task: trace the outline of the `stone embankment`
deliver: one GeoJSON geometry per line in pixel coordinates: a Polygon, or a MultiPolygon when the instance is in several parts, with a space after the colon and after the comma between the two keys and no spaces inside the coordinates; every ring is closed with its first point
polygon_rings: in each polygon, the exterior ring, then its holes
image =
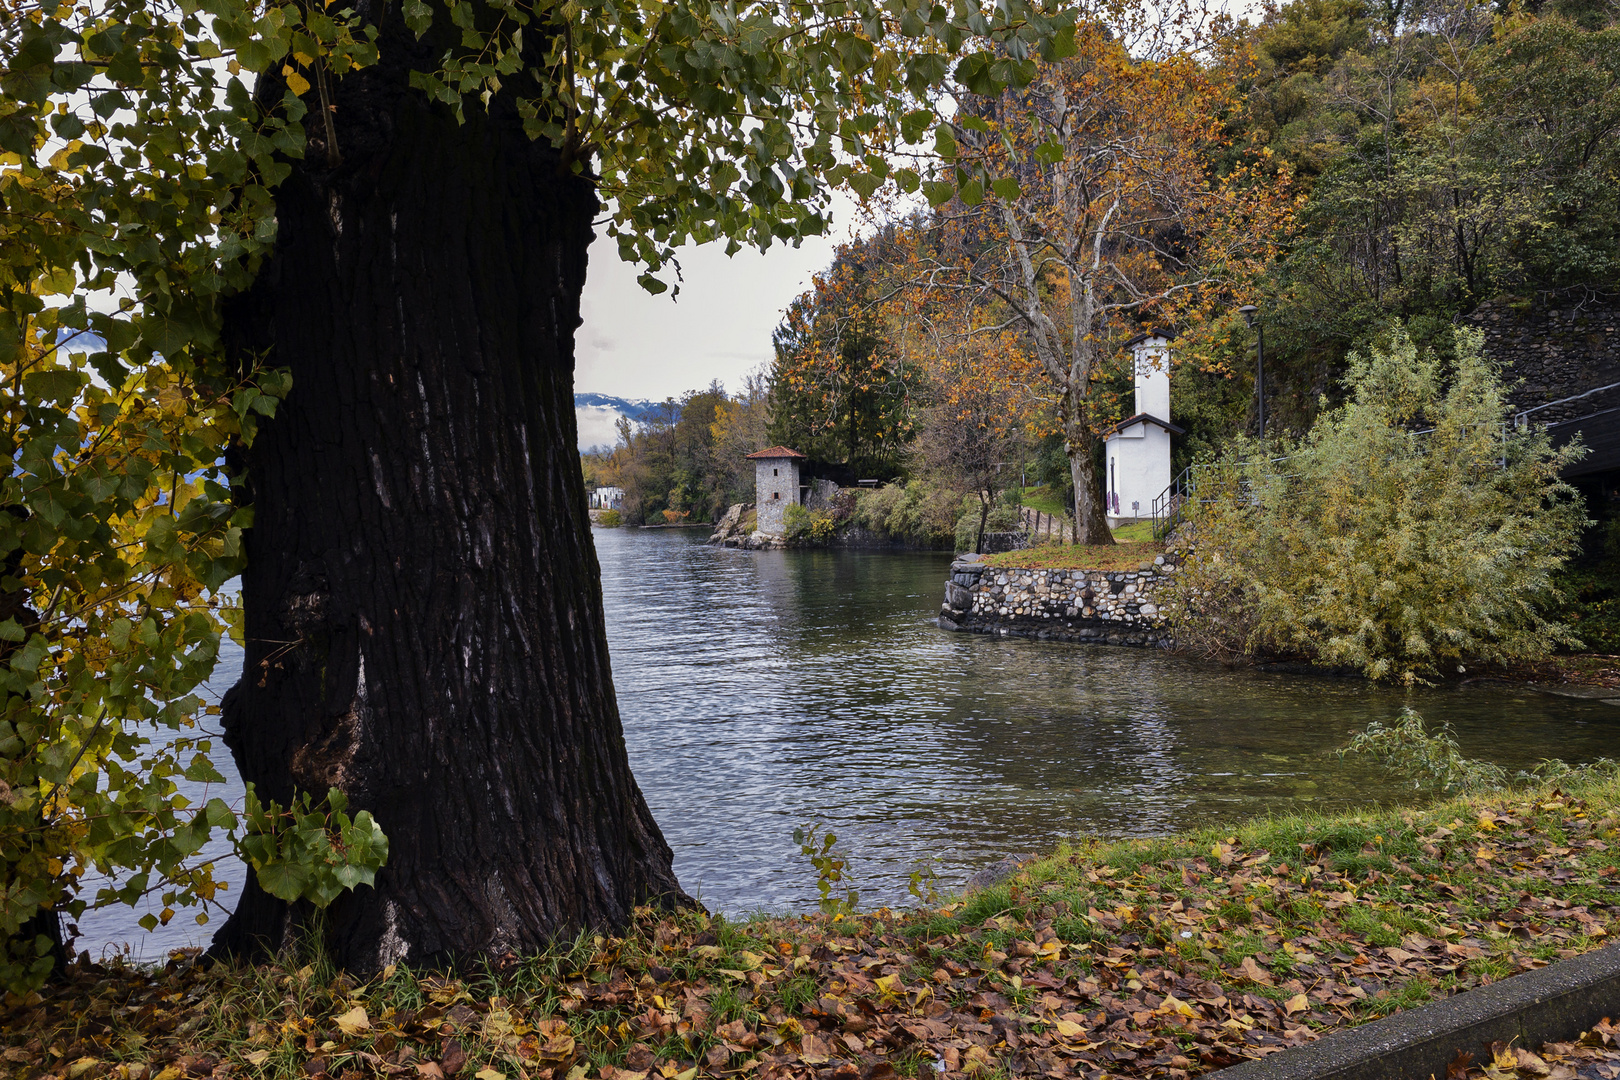
{"type": "Polygon", "coordinates": [[[1167,579],[1176,569],[1161,555],[1131,571],[1066,569],[1000,568],[984,565],[979,555],[961,555],[953,564],[938,622],[943,629],[1115,645],[1169,647],[1172,642],[1159,609],[1167,579]]]}

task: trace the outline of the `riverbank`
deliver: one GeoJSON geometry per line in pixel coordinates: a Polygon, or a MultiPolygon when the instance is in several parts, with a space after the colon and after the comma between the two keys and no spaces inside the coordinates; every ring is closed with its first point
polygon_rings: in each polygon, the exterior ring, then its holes
{"type": "Polygon", "coordinates": [[[1289,816],[1159,839],[1083,843],[1027,865],[1008,881],[928,910],[735,921],[643,911],[624,938],[585,936],[565,947],[454,977],[395,970],[360,986],[312,958],[252,969],[175,965],[160,975],[85,967],[41,995],[7,1000],[0,1022],[11,1077],[358,1076],[394,1075],[613,1080],[746,1076],[877,1080],[890,1076],[1052,1075],[1179,1078],[1225,1066],[1600,946],[1620,927],[1620,780],[1588,774],[1507,794],[1335,816],[1289,816]]]}

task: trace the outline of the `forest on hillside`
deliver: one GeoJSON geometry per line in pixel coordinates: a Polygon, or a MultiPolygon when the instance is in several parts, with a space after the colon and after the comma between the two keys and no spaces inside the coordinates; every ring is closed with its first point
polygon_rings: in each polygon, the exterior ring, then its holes
{"type": "Polygon", "coordinates": [[[591,479],[627,488],[629,520],[711,519],[753,491],[744,453],[779,442],[868,478],[919,478],[962,491],[1041,482],[1072,509],[1074,481],[1067,458],[1097,454],[1097,434],[1130,410],[1126,339],[1149,326],[1173,326],[1179,333],[1173,379],[1177,469],[1256,428],[1254,334],[1236,308],[1255,305],[1266,348],[1266,425],[1271,434],[1300,433],[1337,393],[1346,358],[1404,325],[1421,350],[1449,350],[1452,326],[1483,303],[1602,302],[1620,286],[1620,5],[1610,0],[1560,0],[1492,5],[1464,0],[1298,0],[1268,7],[1254,24],[1232,25],[1197,57],[1135,57],[1105,30],[1026,89],[987,99],[963,94],[948,150],[1007,174],[971,206],[961,194],[926,207],[898,173],[866,201],[875,226],[838,256],[784,312],[770,365],[733,395],[717,384],[669,403],[665,417],[621,431],[617,450],[585,461],[591,479]],[[1111,169],[1083,175],[1050,166],[1048,151],[1055,132],[1111,156],[1111,169]],[[1076,203],[1110,190],[1126,192],[1109,224],[1076,203]],[[1089,239],[1102,258],[1071,257],[1089,239]],[[1034,274],[1018,272],[1034,249],[1034,274]]]}

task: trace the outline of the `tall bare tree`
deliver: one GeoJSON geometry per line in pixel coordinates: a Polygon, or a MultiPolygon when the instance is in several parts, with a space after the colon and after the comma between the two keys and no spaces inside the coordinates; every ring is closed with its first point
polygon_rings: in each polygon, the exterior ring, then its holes
{"type": "Polygon", "coordinates": [[[1211,290],[1241,280],[1262,265],[1286,208],[1282,182],[1262,169],[1242,168],[1222,179],[1212,179],[1208,156],[1222,144],[1218,117],[1229,103],[1230,83],[1186,51],[1140,61],[1100,24],[1078,31],[1075,55],[1061,62],[1039,64],[1029,85],[993,97],[963,94],[954,117],[937,131],[939,154],[955,161],[958,173],[978,177],[957,190],[926,189],[941,202],[935,220],[939,236],[922,258],[921,277],[935,288],[956,290],[979,314],[979,333],[1021,328],[1045,378],[1065,441],[1075,493],[1078,543],[1112,543],[1092,456],[1103,415],[1093,390],[1118,337],[1143,320],[1174,318],[1208,301],[1211,290]]]}

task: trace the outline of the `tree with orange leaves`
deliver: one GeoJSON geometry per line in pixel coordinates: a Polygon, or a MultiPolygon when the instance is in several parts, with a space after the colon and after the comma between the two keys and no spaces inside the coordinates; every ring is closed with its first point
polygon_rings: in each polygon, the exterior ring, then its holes
{"type": "Polygon", "coordinates": [[[1074,55],[1060,62],[1040,62],[1030,85],[991,98],[962,93],[954,116],[936,130],[938,152],[972,183],[923,187],[936,209],[931,242],[919,246],[913,278],[932,289],[953,291],[974,319],[973,334],[998,334],[1015,328],[1025,336],[1055,406],[1074,482],[1078,543],[1112,543],[1091,458],[1101,418],[1092,388],[1120,336],[1146,321],[1196,322],[1218,293],[1238,288],[1264,265],[1288,216],[1287,175],[1244,166],[1221,178],[1211,176],[1211,153],[1223,145],[1220,118],[1231,104],[1232,83],[1183,50],[1139,60],[1101,24],[1080,27],[1074,55]]]}
{"type": "Polygon", "coordinates": [[[919,443],[922,461],[931,470],[976,492],[980,503],[973,550],[981,552],[1001,468],[1021,458],[1042,403],[1033,391],[1041,381],[1038,363],[1024,346],[1023,336],[1013,329],[976,337],[963,332],[961,309],[937,305],[920,319],[922,331],[911,339],[913,349],[925,358],[933,404],[923,413],[919,443]]]}

